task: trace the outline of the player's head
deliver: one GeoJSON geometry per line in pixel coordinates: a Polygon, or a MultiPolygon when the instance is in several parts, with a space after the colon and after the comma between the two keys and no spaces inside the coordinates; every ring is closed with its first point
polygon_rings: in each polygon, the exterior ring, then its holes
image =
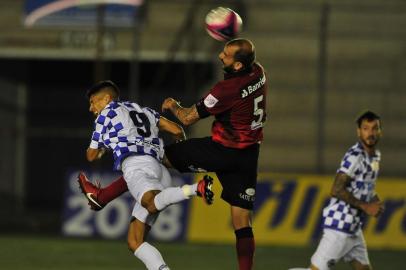
{"type": "Polygon", "coordinates": [[[358,127],[357,129],[357,133],[360,140],[365,147],[372,148],[377,144],[381,136],[381,121],[379,116],[375,113],[371,111],[365,111],[357,118],[356,122],[358,127]]]}
{"type": "Polygon", "coordinates": [[[89,109],[94,115],[98,115],[110,102],[114,100],[118,100],[120,92],[119,89],[112,81],[107,80],[99,82],[94,85],[88,90],[86,95],[89,100],[90,105],[89,109]]]}
{"type": "Polygon", "coordinates": [[[227,42],[223,50],[219,55],[220,60],[223,64],[223,68],[226,73],[231,73],[240,71],[248,68],[252,66],[255,60],[255,48],[252,42],[248,39],[238,38],[239,39],[234,39],[227,42]]]}

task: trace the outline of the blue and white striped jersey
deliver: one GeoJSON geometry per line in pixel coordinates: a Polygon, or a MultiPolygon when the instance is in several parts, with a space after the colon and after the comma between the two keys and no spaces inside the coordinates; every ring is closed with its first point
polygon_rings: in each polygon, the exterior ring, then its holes
{"type": "Polygon", "coordinates": [[[96,119],[93,135],[89,147],[93,149],[99,149],[104,147],[112,150],[114,158],[114,170],[121,170],[121,163],[124,158],[131,155],[150,155],[161,161],[164,153],[163,142],[158,136],[159,129],[157,125],[160,117],[159,113],[147,107],[142,107],[137,104],[126,101],[112,101],[103,109],[96,119]]]}
{"type": "MultiPolygon", "coordinates": [[[[378,174],[381,155],[377,149],[374,156],[369,156],[367,152],[363,149],[361,143],[357,143],[348,150],[342,160],[340,168],[338,169],[337,173],[343,173],[352,178],[351,184],[345,188],[352,193],[354,197],[362,201],[369,202],[375,196],[375,186],[378,174]]],[[[361,227],[366,214],[362,211],[339,199],[333,197],[323,211],[323,220],[324,228],[328,228],[338,230],[350,234],[354,234],[361,227]]]]}

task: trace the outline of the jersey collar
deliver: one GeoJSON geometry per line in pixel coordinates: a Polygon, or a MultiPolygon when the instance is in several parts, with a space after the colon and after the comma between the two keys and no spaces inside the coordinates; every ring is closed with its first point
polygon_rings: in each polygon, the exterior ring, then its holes
{"type": "Polygon", "coordinates": [[[233,78],[242,76],[250,73],[251,71],[252,73],[253,68],[252,66],[245,69],[244,69],[240,71],[232,73],[224,73],[224,78],[225,80],[233,78]]]}

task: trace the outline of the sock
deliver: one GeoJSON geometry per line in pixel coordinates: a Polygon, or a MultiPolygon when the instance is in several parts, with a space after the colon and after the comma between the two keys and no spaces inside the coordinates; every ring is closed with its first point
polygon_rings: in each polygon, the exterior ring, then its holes
{"type": "Polygon", "coordinates": [[[184,193],[184,195],[188,197],[195,196],[197,195],[197,189],[198,183],[197,183],[190,185],[186,185],[182,186],[182,189],[184,193]]]}
{"type": "Polygon", "coordinates": [[[143,242],[137,249],[134,253],[135,256],[143,262],[146,266],[148,270],[170,270],[169,268],[164,261],[162,256],[158,250],[153,246],[146,242],[143,242]]]}
{"type": "Polygon", "coordinates": [[[155,206],[158,211],[159,211],[163,209],[172,204],[177,203],[189,198],[189,197],[185,195],[182,188],[178,187],[171,187],[163,190],[157,195],[155,196],[154,201],[155,206]]]}
{"type": "Polygon", "coordinates": [[[253,232],[251,227],[246,227],[235,231],[236,239],[236,247],[239,266],[239,270],[251,270],[253,266],[253,260],[255,249],[255,244],[253,232]]]}
{"type": "Polygon", "coordinates": [[[106,204],[118,197],[125,192],[129,190],[123,176],[121,176],[115,180],[109,185],[99,191],[97,198],[100,203],[105,204],[106,204]]]}

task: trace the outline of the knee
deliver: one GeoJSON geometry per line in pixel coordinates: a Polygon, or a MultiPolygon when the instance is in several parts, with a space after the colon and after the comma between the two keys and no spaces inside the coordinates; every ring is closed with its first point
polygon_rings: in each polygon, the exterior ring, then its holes
{"type": "Polygon", "coordinates": [[[149,192],[145,193],[141,200],[141,204],[150,214],[154,214],[158,212],[158,211],[156,208],[154,200],[157,193],[155,192],[149,192]]]}
{"type": "Polygon", "coordinates": [[[149,200],[142,200],[141,204],[150,214],[154,214],[158,212],[158,211],[155,206],[153,198],[149,200]]]}
{"type": "Polygon", "coordinates": [[[153,203],[151,204],[149,204],[145,207],[150,214],[154,214],[158,212],[158,211],[153,203]]]}
{"type": "Polygon", "coordinates": [[[244,211],[232,211],[232,222],[234,229],[235,230],[236,230],[247,227],[251,227],[251,215],[250,211],[245,209],[240,209],[244,211]]]}
{"type": "Polygon", "coordinates": [[[128,239],[127,244],[128,244],[128,248],[133,254],[143,242],[144,241],[139,241],[136,239],[128,239]]]}

